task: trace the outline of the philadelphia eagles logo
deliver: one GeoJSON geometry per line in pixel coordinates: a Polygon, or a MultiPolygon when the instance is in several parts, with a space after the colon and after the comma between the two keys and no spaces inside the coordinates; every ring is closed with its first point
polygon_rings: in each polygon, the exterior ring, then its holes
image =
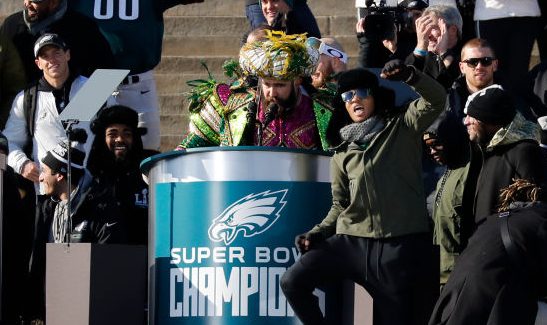
{"type": "Polygon", "coordinates": [[[265,231],[274,224],[280,216],[280,212],[284,207],[286,203],[284,199],[289,189],[286,189],[274,192],[266,191],[261,193],[248,195],[238,200],[227,208],[217,217],[213,221],[208,230],[209,238],[213,241],[218,242],[222,241],[227,245],[231,244],[236,238],[239,233],[242,233],[244,237],[252,237],[265,231]]]}

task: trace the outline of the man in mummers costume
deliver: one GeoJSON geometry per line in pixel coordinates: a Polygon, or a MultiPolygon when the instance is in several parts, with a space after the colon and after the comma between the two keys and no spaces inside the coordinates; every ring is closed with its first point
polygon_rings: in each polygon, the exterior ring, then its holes
{"type": "Polygon", "coordinates": [[[190,120],[189,133],[176,148],[180,150],[193,147],[257,145],[294,148],[327,150],[326,131],[333,110],[326,104],[329,100],[313,100],[301,85],[303,78],[314,72],[319,58],[319,52],[313,46],[307,46],[305,35],[286,35],[281,32],[267,31],[266,39],[244,45],[240,52],[239,63],[242,74],[259,78],[257,89],[238,87],[211,81],[195,84],[190,96],[190,120]]]}

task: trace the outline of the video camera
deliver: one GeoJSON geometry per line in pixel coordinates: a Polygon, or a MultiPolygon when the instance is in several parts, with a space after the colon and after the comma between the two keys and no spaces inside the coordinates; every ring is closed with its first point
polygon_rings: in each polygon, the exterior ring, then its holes
{"type": "Polygon", "coordinates": [[[366,16],[364,28],[365,28],[365,36],[370,39],[373,38],[394,40],[396,33],[402,29],[413,29],[413,22],[412,17],[409,13],[410,10],[422,10],[428,7],[428,0],[406,0],[394,5],[386,6],[386,0],[381,0],[378,5],[372,0],[364,0],[365,7],[360,6],[364,1],[357,0],[356,5],[358,8],[358,20],[366,16]]]}

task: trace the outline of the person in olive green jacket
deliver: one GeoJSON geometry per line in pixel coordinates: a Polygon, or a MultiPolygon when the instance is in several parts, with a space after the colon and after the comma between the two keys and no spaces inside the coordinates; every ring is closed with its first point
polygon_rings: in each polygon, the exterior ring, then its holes
{"type": "Polygon", "coordinates": [[[286,272],[281,280],[281,287],[295,313],[304,324],[326,324],[312,291],[322,284],[342,279],[350,279],[363,286],[371,295],[374,301],[373,308],[374,324],[425,324],[430,315],[438,288],[438,268],[433,262],[433,251],[421,175],[421,135],[444,109],[446,94],[443,87],[434,80],[399,60],[387,62],[381,74],[382,78],[404,81],[422,96],[403,111],[393,110],[393,92],[379,86],[377,76],[363,69],[353,69],[342,74],[339,79],[335,108],[330,127],[331,143],[339,143],[331,162],[332,194],[332,206],[325,219],[307,233],[296,237],[296,244],[303,255],[286,272]]]}
{"type": "Polygon", "coordinates": [[[467,133],[460,119],[453,114],[446,114],[439,123],[435,122],[435,127],[430,127],[423,136],[424,143],[428,151],[429,156],[437,163],[445,167],[444,172],[437,185],[432,206],[434,227],[433,236],[433,243],[440,247],[440,274],[439,283],[442,288],[446,283],[460,254],[466,246],[472,230],[474,221],[471,211],[466,211],[462,203],[469,169],[470,149],[467,133]]]}

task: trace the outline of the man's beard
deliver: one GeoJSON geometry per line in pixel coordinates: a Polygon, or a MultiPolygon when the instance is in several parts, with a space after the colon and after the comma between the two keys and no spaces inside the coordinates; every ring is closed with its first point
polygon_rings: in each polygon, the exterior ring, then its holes
{"type": "Polygon", "coordinates": [[[276,103],[279,107],[279,114],[291,111],[294,106],[296,106],[298,98],[297,94],[294,87],[292,87],[291,92],[289,96],[285,101],[285,99],[275,98],[272,100],[264,99],[264,106],[262,107],[267,107],[272,103],[276,103]]]}
{"type": "Polygon", "coordinates": [[[24,12],[25,18],[28,23],[37,23],[45,19],[48,15],[46,12],[35,12],[33,16],[30,16],[27,8],[25,8],[23,12],[24,12]]]}

